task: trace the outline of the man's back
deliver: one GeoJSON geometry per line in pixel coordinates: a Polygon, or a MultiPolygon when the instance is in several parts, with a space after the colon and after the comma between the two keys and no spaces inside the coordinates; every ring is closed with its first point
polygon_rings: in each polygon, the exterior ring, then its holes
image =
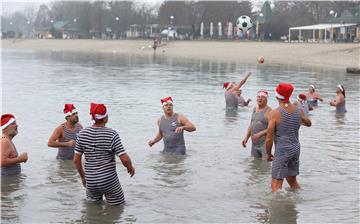
{"type": "Polygon", "coordinates": [[[75,149],[76,153],[85,154],[85,177],[92,179],[91,176],[96,175],[105,175],[110,171],[115,171],[115,154],[119,156],[125,153],[125,151],[121,143],[120,137],[116,131],[110,128],[104,127],[87,127],[81,131],[78,135],[77,141],[75,149]]]}

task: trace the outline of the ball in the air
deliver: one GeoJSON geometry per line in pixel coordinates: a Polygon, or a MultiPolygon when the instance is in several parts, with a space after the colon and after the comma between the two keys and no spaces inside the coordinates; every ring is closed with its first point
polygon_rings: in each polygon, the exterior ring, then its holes
{"type": "Polygon", "coordinates": [[[263,56],[259,56],[258,58],[258,62],[259,64],[263,64],[264,62],[264,57],[263,56]]]}
{"type": "Polygon", "coordinates": [[[251,18],[245,15],[241,16],[236,20],[236,24],[237,28],[243,32],[245,32],[252,28],[253,25],[252,24],[251,18]]]}

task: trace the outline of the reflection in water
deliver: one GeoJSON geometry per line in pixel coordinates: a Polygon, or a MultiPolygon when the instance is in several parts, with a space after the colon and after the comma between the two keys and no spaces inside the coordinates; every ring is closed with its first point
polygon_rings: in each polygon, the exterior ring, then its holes
{"type": "Polygon", "coordinates": [[[6,221],[17,223],[19,223],[18,216],[18,210],[20,209],[25,197],[25,195],[21,195],[25,192],[21,191],[24,187],[24,183],[25,177],[22,173],[18,175],[5,176],[1,176],[1,222],[6,221]]]}
{"type": "Polygon", "coordinates": [[[108,205],[102,202],[103,203],[96,203],[84,202],[84,209],[81,211],[82,215],[80,219],[81,220],[76,220],[75,223],[87,223],[91,224],[92,223],[96,224],[101,223],[120,223],[121,214],[122,214],[124,210],[124,206],[114,206],[108,205]]]}
{"type": "MultiPolygon", "coordinates": [[[[260,159],[256,158],[254,158],[249,161],[249,174],[250,172],[249,181],[250,183],[248,184],[254,184],[265,181],[263,180],[265,179],[269,179],[269,178],[271,171],[271,163],[265,160],[260,159]]],[[[270,183],[271,182],[267,183],[270,184],[270,183]]]]}
{"type": "Polygon", "coordinates": [[[226,123],[232,123],[236,121],[238,116],[238,110],[233,110],[225,109],[225,119],[226,123]]]}
{"type": "Polygon", "coordinates": [[[290,224],[297,223],[297,216],[298,212],[296,209],[296,193],[289,191],[291,192],[284,193],[284,191],[280,191],[276,193],[275,193],[272,198],[268,209],[269,217],[268,221],[270,222],[268,223],[279,223],[290,224]]]}
{"type": "Polygon", "coordinates": [[[345,118],[346,113],[336,113],[335,111],[334,115],[335,113],[335,124],[339,126],[340,127],[344,125],[346,120],[346,116],[345,118]]]}
{"type": "Polygon", "coordinates": [[[53,167],[48,169],[49,173],[48,179],[49,179],[51,183],[59,183],[76,182],[80,181],[78,179],[77,172],[72,160],[58,160],[54,161],[55,164],[50,164],[53,167]],[[55,169],[54,166],[54,165],[55,165],[55,169]]]}
{"type": "Polygon", "coordinates": [[[183,188],[188,186],[186,173],[189,169],[184,164],[186,156],[181,155],[177,155],[167,154],[161,153],[158,158],[158,160],[152,167],[156,172],[156,176],[152,179],[159,181],[159,185],[163,187],[178,188],[183,188]]]}

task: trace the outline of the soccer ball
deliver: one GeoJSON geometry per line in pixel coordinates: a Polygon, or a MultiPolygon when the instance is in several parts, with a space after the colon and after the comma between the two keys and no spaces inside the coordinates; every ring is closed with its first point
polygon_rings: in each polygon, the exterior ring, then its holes
{"type": "Polygon", "coordinates": [[[250,17],[243,15],[244,16],[240,16],[236,21],[236,25],[239,30],[243,32],[245,32],[250,29],[252,28],[252,22],[250,17]]]}

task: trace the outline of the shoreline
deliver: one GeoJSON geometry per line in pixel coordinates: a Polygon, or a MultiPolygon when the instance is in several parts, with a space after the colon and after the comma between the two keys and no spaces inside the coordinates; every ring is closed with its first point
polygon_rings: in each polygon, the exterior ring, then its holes
{"type": "MultiPolygon", "coordinates": [[[[238,61],[256,64],[259,56],[265,57],[265,65],[270,63],[287,63],[297,65],[309,65],[326,67],[346,70],[346,68],[351,67],[360,68],[360,43],[295,43],[273,42],[239,41],[198,40],[192,41],[178,41],[173,41],[165,42],[157,48],[156,54],[163,54],[171,56],[189,58],[196,58],[225,61],[238,61]]],[[[153,40],[97,40],[71,39],[67,40],[57,39],[1,39],[1,49],[26,50],[50,50],[74,52],[105,53],[128,53],[144,55],[152,55],[154,51],[151,47],[153,40]]]]}

